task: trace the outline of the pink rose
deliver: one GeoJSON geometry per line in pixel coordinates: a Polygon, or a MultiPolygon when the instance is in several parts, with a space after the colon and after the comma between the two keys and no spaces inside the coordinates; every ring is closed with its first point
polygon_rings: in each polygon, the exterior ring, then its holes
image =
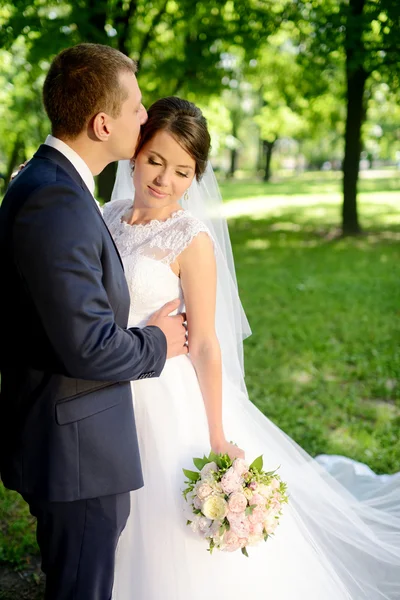
{"type": "Polygon", "coordinates": [[[258,507],[253,510],[252,514],[250,514],[248,518],[250,522],[250,523],[254,525],[258,523],[262,523],[265,520],[266,516],[266,512],[262,508],[258,507]]]}
{"type": "Polygon", "coordinates": [[[265,497],[260,494],[256,494],[258,493],[255,494],[254,493],[249,501],[250,506],[251,505],[255,505],[265,507],[266,503],[266,501],[265,497]]]}
{"type": "Polygon", "coordinates": [[[262,522],[258,522],[254,524],[252,523],[251,522],[250,529],[250,534],[256,536],[262,536],[264,527],[262,522]]]}
{"type": "Polygon", "coordinates": [[[247,472],[249,468],[248,464],[242,459],[238,458],[233,461],[233,465],[232,465],[235,472],[239,477],[241,477],[247,472]]]}
{"type": "Polygon", "coordinates": [[[228,501],[228,507],[231,512],[236,513],[243,513],[245,510],[247,506],[247,500],[243,493],[237,492],[236,492],[232,494],[231,495],[228,501]]]}
{"type": "Polygon", "coordinates": [[[230,494],[234,492],[239,491],[242,487],[240,478],[231,466],[221,479],[221,485],[222,489],[225,494],[230,494]]]}
{"type": "Polygon", "coordinates": [[[240,544],[238,536],[232,531],[230,529],[229,531],[225,532],[223,540],[224,542],[225,548],[224,548],[226,551],[231,552],[235,551],[240,548],[240,544]]]}
{"type": "Polygon", "coordinates": [[[257,491],[258,489],[258,483],[254,481],[253,481],[247,486],[253,491],[257,491]]]}
{"type": "Polygon", "coordinates": [[[230,530],[234,533],[241,538],[247,538],[249,534],[250,530],[250,523],[246,517],[245,513],[234,513],[228,512],[227,516],[230,526],[230,530]]]}

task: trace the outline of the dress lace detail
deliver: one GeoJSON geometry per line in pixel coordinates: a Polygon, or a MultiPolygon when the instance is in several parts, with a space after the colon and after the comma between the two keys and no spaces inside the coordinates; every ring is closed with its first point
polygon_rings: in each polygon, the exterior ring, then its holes
{"type": "Polygon", "coordinates": [[[179,297],[183,300],[183,295],[180,280],[170,267],[198,234],[205,233],[211,237],[208,228],[198,219],[185,210],[179,210],[173,213],[165,221],[153,220],[146,224],[130,225],[122,219],[132,205],[132,199],[114,201],[107,204],[103,209],[103,217],[117,245],[123,261],[126,276],[131,296],[131,303],[129,321],[129,326],[142,325],[153,312],[169,301],[179,297]]]}
{"type": "Polygon", "coordinates": [[[182,252],[189,246],[191,242],[199,233],[204,232],[211,236],[207,227],[198,219],[191,215],[189,211],[179,210],[171,214],[169,218],[163,221],[155,219],[145,224],[130,225],[122,219],[132,204],[132,200],[119,200],[106,205],[103,210],[103,216],[117,244],[122,257],[135,252],[162,262],[169,265],[173,263],[182,252]]]}

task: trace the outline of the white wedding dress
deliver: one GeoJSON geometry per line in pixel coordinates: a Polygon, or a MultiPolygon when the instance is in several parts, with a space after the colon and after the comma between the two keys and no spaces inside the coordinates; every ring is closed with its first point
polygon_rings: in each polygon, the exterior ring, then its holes
{"type": "MultiPolygon", "coordinates": [[[[391,600],[400,599],[400,507],[396,501],[399,495],[400,479],[392,478],[375,493],[370,490],[364,502],[360,502],[303,451],[250,402],[245,393],[224,378],[224,426],[226,435],[244,449],[250,461],[263,453],[266,470],[280,467],[279,474],[287,482],[290,498],[274,537],[259,546],[249,548],[249,559],[240,553],[206,552],[207,544],[187,527],[182,493],[184,479],[182,467],[192,469],[192,457],[201,456],[210,450],[206,416],[197,377],[189,356],[181,356],[167,361],[161,377],[133,382],[132,387],[145,484],[143,488],[131,494],[131,513],[117,549],[113,600],[241,600],[252,597],[262,600],[391,600]]],[[[119,200],[105,205],[104,218],[121,254],[131,295],[129,326],[143,326],[150,315],[168,301],[180,296],[183,302],[180,280],[169,266],[199,233],[207,232],[206,227],[187,211],[178,211],[165,221],[154,221],[145,225],[129,225],[121,220],[132,204],[132,200],[119,200]]]]}

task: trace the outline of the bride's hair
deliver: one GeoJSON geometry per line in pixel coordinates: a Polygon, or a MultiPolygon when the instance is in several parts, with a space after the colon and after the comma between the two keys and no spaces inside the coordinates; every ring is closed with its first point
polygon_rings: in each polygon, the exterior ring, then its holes
{"type": "Polygon", "coordinates": [[[160,131],[168,132],[194,160],[196,164],[196,177],[199,181],[206,168],[210,147],[210,136],[207,126],[207,122],[200,109],[189,101],[175,97],[165,97],[152,104],[148,110],[148,119],[141,129],[141,134],[134,158],[138,155],[143,147],[160,131]]]}

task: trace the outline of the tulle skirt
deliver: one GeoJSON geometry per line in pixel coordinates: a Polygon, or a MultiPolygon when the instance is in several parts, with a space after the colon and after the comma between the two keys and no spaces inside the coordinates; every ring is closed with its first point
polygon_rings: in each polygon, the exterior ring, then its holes
{"type": "MultiPolygon", "coordinates": [[[[145,486],[131,495],[131,512],[117,548],[113,600],[242,600],[252,594],[256,599],[303,600],[400,600],[400,479],[396,476],[363,488],[357,497],[356,479],[352,479],[352,494],[346,488],[346,476],[341,484],[257,409],[241,391],[224,381],[224,426],[227,437],[243,448],[249,461],[263,454],[265,470],[279,469],[278,473],[288,484],[289,501],[274,536],[258,546],[248,548],[249,559],[238,552],[230,553],[215,551],[211,556],[206,549],[208,545],[187,527],[182,491],[184,479],[182,468],[193,468],[192,457],[201,456],[210,450],[207,424],[203,401],[195,372],[189,357],[183,356],[168,360],[160,378],[132,383],[145,486]]],[[[343,469],[337,467],[338,475],[343,475],[343,469]]]]}

